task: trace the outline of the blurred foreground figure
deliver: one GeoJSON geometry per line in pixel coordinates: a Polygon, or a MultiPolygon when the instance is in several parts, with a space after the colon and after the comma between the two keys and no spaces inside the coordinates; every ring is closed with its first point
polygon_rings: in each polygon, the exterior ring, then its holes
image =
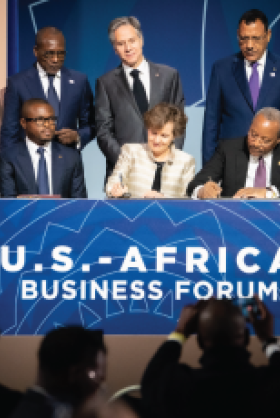
{"type": "Polygon", "coordinates": [[[172,418],[192,416],[201,417],[207,416],[224,417],[253,417],[276,416],[273,412],[277,410],[277,403],[280,379],[280,349],[273,335],[273,317],[263,303],[256,298],[260,316],[250,313],[250,320],[257,336],[263,345],[263,349],[269,361],[269,366],[254,367],[249,361],[250,355],[246,348],[249,342],[249,334],[245,320],[240,309],[229,300],[217,300],[201,301],[194,305],[187,306],[183,309],[175,330],[163,344],[149,363],[142,380],[142,396],[148,417],[172,418]],[[200,361],[202,367],[198,369],[192,368],[186,364],[179,363],[183,343],[192,333],[197,333],[198,343],[203,351],[200,361]]]}
{"type": "Polygon", "coordinates": [[[51,331],[43,340],[39,349],[38,356],[39,365],[36,385],[27,391],[22,401],[12,417],[17,418],[70,418],[76,409],[88,398],[96,393],[100,388],[105,380],[106,374],[106,349],[104,344],[102,331],[91,331],[78,326],[71,326],[51,331]]]}

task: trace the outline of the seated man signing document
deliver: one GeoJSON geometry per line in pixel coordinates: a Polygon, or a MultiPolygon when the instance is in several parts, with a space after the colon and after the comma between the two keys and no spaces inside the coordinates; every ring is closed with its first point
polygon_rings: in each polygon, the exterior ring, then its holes
{"type": "Polygon", "coordinates": [[[195,170],[195,161],[192,156],[182,151],[175,148],[174,142],[175,138],[182,136],[185,131],[187,118],[182,110],[174,105],[164,103],[160,103],[144,114],[144,121],[148,136],[148,142],[137,144],[126,144],[122,146],[121,153],[114,169],[113,173],[109,178],[106,187],[106,194],[113,197],[122,197],[125,193],[129,193],[131,197],[142,198],[181,197],[185,195],[187,186],[194,176],[195,170]]]}
{"type": "Polygon", "coordinates": [[[189,185],[188,190],[189,195],[194,198],[207,199],[216,198],[220,196],[239,198],[274,198],[279,197],[280,183],[280,111],[273,108],[264,108],[255,115],[247,136],[228,141],[222,141],[211,159],[195,177],[189,185]]]}

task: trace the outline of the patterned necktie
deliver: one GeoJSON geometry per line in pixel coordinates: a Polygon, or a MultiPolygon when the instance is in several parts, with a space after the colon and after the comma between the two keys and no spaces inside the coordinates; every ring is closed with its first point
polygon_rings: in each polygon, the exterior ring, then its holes
{"type": "Polygon", "coordinates": [[[263,157],[260,157],[259,159],[259,163],[255,174],[254,187],[265,188],[266,186],[266,170],[265,163],[263,157]]]}
{"type": "Polygon", "coordinates": [[[40,157],[38,167],[37,180],[38,190],[38,194],[45,195],[49,194],[49,185],[47,169],[46,162],[44,155],[44,153],[45,149],[42,147],[38,147],[37,151],[40,155],[40,157]]]}
{"type": "Polygon", "coordinates": [[[145,90],[143,84],[140,79],[139,76],[139,70],[135,69],[130,72],[130,75],[134,78],[133,89],[133,93],[139,109],[142,114],[144,114],[148,109],[148,102],[145,90]]]}
{"type": "Polygon", "coordinates": [[[252,64],[252,73],[250,78],[249,83],[253,105],[254,111],[256,108],[257,102],[258,100],[260,86],[259,88],[259,74],[257,69],[258,65],[258,62],[256,62],[252,64]]]}
{"type": "Polygon", "coordinates": [[[59,100],[55,89],[53,84],[55,75],[50,75],[49,73],[48,77],[49,81],[48,95],[47,99],[49,103],[53,108],[55,112],[55,116],[58,117],[59,115],[59,100]]]}

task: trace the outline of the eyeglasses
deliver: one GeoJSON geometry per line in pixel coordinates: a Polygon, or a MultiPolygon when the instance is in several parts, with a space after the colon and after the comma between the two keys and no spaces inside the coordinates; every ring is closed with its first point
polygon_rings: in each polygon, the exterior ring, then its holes
{"type": "Polygon", "coordinates": [[[61,60],[65,58],[66,54],[66,53],[65,49],[64,51],[47,51],[42,54],[45,59],[52,59],[56,57],[61,60]]]}
{"type": "Polygon", "coordinates": [[[240,44],[245,44],[251,41],[255,44],[261,43],[266,37],[267,35],[267,33],[261,36],[254,36],[250,37],[244,36],[245,37],[239,36],[237,36],[237,38],[240,44]]]}
{"type": "Polygon", "coordinates": [[[37,125],[41,127],[44,126],[47,121],[49,125],[56,125],[57,121],[57,117],[53,116],[51,117],[45,118],[41,117],[35,118],[26,118],[24,119],[28,122],[33,122],[37,123],[37,125]]]}
{"type": "Polygon", "coordinates": [[[251,141],[256,142],[258,140],[260,144],[265,145],[263,146],[269,145],[273,143],[273,139],[269,138],[265,138],[261,137],[255,132],[252,132],[251,129],[248,133],[248,135],[251,141]]]}

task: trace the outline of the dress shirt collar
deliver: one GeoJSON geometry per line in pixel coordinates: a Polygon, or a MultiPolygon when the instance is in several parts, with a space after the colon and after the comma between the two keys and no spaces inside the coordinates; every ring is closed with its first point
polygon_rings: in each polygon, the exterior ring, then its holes
{"type": "MultiPolygon", "coordinates": [[[[37,152],[37,151],[40,146],[36,144],[32,141],[26,136],[26,144],[30,154],[33,155],[39,155],[37,152]]],[[[51,141],[49,141],[43,146],[45,150],[45,155],[48,154],[50,154],[51,150],[51,141]]]]}
{"type": "Polygon", "coordinates": [[[133,68],[126,65],[127,64],[122,63],[123,68],[127,76],[130,75],[131,71],[135,69],[139,70],[140,73],[144,74],[148,74],[149,72],[149,66],[147,61],[144,57],[142,61],[140,64],[137,68],[133,68]]]}
{"type": "MultiPolygon", "coordinates": [[[[273,151],[270,151],[270,152],[262,156],[265,162],[270,161],[272,158],[273,151]]],[[[255,163],[259,161],[260,157],[256,156],[250,155],[250,160],[251,162],[255,162],[255,163]]]]}
{"type": "MultiPolygon", "coordinates": [[[[261,58],[257,61],[260,67],[261,65],[264,69],[265,65],[267,56],[267,50],[265,50],[265,51],[261,58]]],[[[245,64],[246,66],[251,68],[252,67],[252,63],[249,61],[245,59],[244,58],[245,64]]]]}
{"type": "MultiPolygon", "coordinates": [[[[170,148],[170,152],[165,162],[167,162],[171,164],[174,162],[175,156],[175,144],[173,143],[170,148]]],[[[157,162],[148,144],[145,144],[146,146],[147,151],[148,155],[153,162],[157,162]]]]}
{"type": "MultiPolygon", "coordinates": [[[[39,63],[38,61],[37,63],[37,69],[40,77],[48,77],[48,74],[46,72],[39,63]]],[[[61,70],[60,70],[55,74],[55,78],[56,77],[60,78],[61,76],[61,70]]]]}

